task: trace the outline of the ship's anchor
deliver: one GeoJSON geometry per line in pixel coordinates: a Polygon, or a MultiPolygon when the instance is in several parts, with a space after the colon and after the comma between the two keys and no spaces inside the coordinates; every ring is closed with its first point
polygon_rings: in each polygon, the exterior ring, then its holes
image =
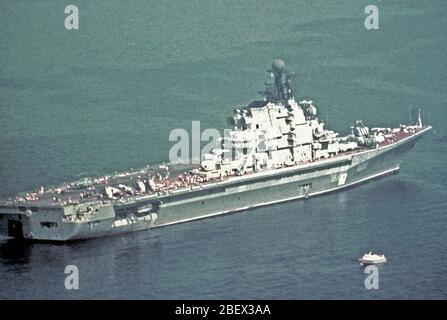
{"type": "Polygon", "coordinates": [[[154,227],[153,226],[158,217],[157,213],[153,212],[154,213],[150,213],[150,219],[151,219],[150,223],[150,227],[154,227]]]}
{"type": "Polygon", "coordinates": [[[310,191],[311,186],[310,185],[306,185],[303,187],[304,195],[305,199],[308,199],[310,191]]]}

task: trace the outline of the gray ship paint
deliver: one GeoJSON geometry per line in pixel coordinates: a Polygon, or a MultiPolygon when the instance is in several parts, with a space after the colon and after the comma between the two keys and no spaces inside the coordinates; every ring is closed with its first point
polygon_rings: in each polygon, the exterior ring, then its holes
{"type": "Polygon", "coordinates": [[[162,165],[158,171],[150,172],[144,169],[96,178],[84,178],[76,182],[27,194],[0,205],[0,234],[11,237],[37,240],[64,241],[93,238],[166,226],[292,200],[303,199],[347,188],[392,173],[398,172],[404,155],[413,147],[416,140],[432,128],[422,124],[421,115],[415,125],[401,125],[396,128],[379,128],[370,130],[360,120],[355,123],[349,136],[341,136],[325,127],[312,100],[296,101],[292,87],[294,74],[287,71],[284,60],[276,59],[268,71],[272,73],[273,84],[267,84],[264,101],[251,103],[244,107],[235,109],[233,117],[228,121],[234,126],[224,142],[203,156],[199,167],[176,175],[171,174],[170,166],[162,165]]]}
{"type": "Polygon", "coordinates": [[[329,127],[342,132],[357,118],[385,127],[408,119],[409,109],[424,108],[434,128],[433,133],[421,139],[405,158],[399,174],[333,194],[259,208],[248,212],[119,236],[57,245],[0,239],[0,297],[4,299],[87,299],[92,298],[173,299],[352,299],[445,299],[447,290],[445,256],[447,206],[446,169],[446,54],[447,48],[446,1],[389,1],[377,3],[380,13],[380,30],[366,30],[364,7],[373,2],[281,1],[269,8],[250,1],[200,1],[178,2],[134,1],[132,7],[116,0],[78,1],[81,29],[68,31],[64,27],[64,4],[59,1],[5,0],[1,4],[0,63],[0,195],[5,198],[20,192],[80,179],[83,172],[102,175],[166,161],[171,145],[167,138],[172,128],[191,128],[191,119],[200,120],[202,128],[223,128],[233,105],[254,99],[264,79],[263,69],[277,56],[284,57],[290,69],[307,75],[298,77],[298,97],[314,97],[324,120],[328,109],[329,127]],[[369,250],[384,252],[391,261],[380,268],[380,290],[367,290],[364,286],[365,276],[356,259],[369,250]],[[65,290],[64,267],[74,264],[80,268],[80,290],[65,290]]]}

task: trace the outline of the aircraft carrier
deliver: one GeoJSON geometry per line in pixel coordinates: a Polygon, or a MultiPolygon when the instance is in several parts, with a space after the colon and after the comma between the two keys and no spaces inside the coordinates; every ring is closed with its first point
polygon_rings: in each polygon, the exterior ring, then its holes
{"type": "Polygon", "coordinates": [[[235,109],[228,122],[232,129],[210,153],[203,155],[200,165],[195,167],[169,164],[110,175],[86,178],[76,181],[21,194],[0,203],[0,234],[16,238],[52,241],[64,241],[92,238],[160,227],[292,200],[301,199],[339,190],[389,174],[398,172],[404,156],[431,127],[422,123],[420,115],[415,123],[388,128],[369,128],[360,120],[354,121],[349,135],[343,136],[326,128],[313,101],[295,99],[293,88],[294,73],[287,71],[284,61],[276,59],[269,70],[271,81],[266,88],[263,99],[235,109]]]}

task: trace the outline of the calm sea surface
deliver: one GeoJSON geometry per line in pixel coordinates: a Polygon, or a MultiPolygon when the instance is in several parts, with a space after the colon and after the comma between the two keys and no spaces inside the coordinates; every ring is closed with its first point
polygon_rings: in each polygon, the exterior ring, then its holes
{"type": "Polygon", "coordinates": [[[388,126],[408,122],[410,110],[422,107],[434,128],[433,133],[422,139],[405,159],[400,174],[335,194],[139,233],[67,244],[24,244],[2,238],[0,242],[0,298],[143,298],[160,299],[185,298],[447,298],[447,155],[447,85],[447,36],[447,1],[374,1],[380,11],[380,30],[369,31],[364,28],[364,9],[370,1],[204,1],[158,1],[76,0],[80,17],[80,30],[64,30],[64,1],[1,0],[0,6],[0,197],[89,175],[103,174],[165,161],[172,143],[168,141],[169,131],[175,128],[191,129],[191,120],[201,121],[201,127],[223,129],[234,105],[251,102],[263,88],[266,69],[275,57],[283,58],[290,69],[306,75],[298,77],[299,98],[314,98],[330,128],[347,133],[353,120],[362,119],[372,126],[388,126]],[[365,290],[365,275],[356,259],[369,250],[384,252],[390,261],[379,268],[380,290],[365,290]],[[66,265],[77,265],[80,273],[80,289],[69,291],[64,286],[66,265]]]}

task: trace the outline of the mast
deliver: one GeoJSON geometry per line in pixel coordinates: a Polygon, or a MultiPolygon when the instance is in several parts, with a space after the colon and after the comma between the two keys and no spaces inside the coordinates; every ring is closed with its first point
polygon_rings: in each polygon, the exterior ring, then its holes
{"type": "Polygon", "coordinates": [[[285,65],[284,61],[280,59],[275,59],[272,64],[272,69],[274,76],[274,95],[273,95],[276,100],[280,100],[284,99],[284,94],[283,77],[285,65]]]}
{"type": "Polygon", "coordinates": [[[421,108],[419,108],[418,111],[418,116],[417,125],[420,129],[423,125],[422,126],[421,112],[421,108]]]}
{"type": "Polygon", "coordinates": [[[274,80],[274,84],[268,84],[264,93],[267,101],[273,102],[277,102],[285,100],[293,99],[294,95],[292,85],[296,74],[286,71],[285,64],[283,60],[278,58],[274,60],[272,64],[271,69],[267,70],[271,75],[274,80]]]}

